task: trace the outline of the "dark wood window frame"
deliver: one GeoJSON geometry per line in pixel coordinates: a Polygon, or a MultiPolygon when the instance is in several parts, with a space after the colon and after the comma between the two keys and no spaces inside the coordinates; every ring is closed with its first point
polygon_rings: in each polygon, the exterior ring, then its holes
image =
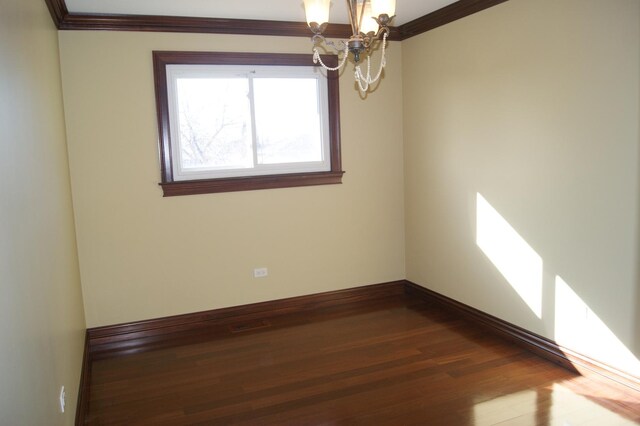
{"type": "MultiPolygon", "coordinates": [[[[289,54],[210,52],[166,51],[153,51],[153,58],[155,87],[159,134],[159,142],[161,173],[161,186],[165,197],[172,196],[293,187],[342,183],[342,174],[340,143],[339,76],[337,71],[327,71],[329,123],[330,171],[255,176],[177,181],[173,177],[171,139],[167,84],[166,66],[176,64],[199,65],[259,65],[290,66],[314,66],[311,55],[299,54],[289,54]]],[[[337,67],[338,60],[336,55],[323,55],[322,60],[330,67],[337,67]]]]}

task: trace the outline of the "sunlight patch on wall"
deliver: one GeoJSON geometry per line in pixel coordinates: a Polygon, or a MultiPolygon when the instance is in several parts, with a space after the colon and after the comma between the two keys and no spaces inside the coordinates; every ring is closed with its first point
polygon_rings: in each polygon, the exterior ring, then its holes
{"type": "Polygon", "coordinates": [[[556,276],[555,283],[555,339],[558,343],[579,353],[587,354],[592,358],[610,365],[640,378],[640,361],[616,336],[606,325],[572,289],[561,277],[556,276]]]}
{"type": "Polygon", "coordinates": [[[542,318],[542,299],[543,265],[542,259],[502,216],[490,205],[482,195],[477,193],[477,214],[476,243],[522,299],[538,318],[542,318]]]}

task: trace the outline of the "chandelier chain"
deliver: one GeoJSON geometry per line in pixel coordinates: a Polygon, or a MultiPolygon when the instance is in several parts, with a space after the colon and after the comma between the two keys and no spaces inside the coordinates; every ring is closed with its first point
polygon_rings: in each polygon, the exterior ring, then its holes
{"type": "Polygon", "coordinates": [[[314,47],[313,52],[313,60],[314,64],[318,63],[325,69],[329,71],[336,71],[343,67],[346,62],[348,58],[348,47],[345,43],[344,51],[343,52],[343,56],[339,64],[335,67],[329,67],[323,62],[317,47],[314,47]]]}
{"type": "Polygon", "coordinates": [[[386,53],[387,33],[385,32],[383,36],[383,39],[381,51],[381,57],[382,55],[380,66],[376,75],[374,78],[371,78],[371,58],[369,55],[367,58],[367,73],[366,78],[363,74],[360,65],[356,65],[355,74],[355,78],[357,81],[360,89],[363,93],[367,91],[372,83],[378,81],[381,76],[383,68],[386,66],[386,53]]]}

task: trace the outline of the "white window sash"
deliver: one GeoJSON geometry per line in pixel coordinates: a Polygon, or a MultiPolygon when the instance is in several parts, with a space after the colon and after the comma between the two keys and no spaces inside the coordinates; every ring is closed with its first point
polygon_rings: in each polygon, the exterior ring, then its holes
{"type": "Polygon", "coordinates": [[[266,66],[244,65],[167,65],[167,87],[171,140],[173,178],[177,181],[238,177],[298,173],[321,172],[330,171],[330,144],[327,79],[317,67],[309,66],[266,66]],[[313,79],[317,80],[318,96],[318,110],[320,114],[321,161],[280,163],[276,164],[259,164],[257,160],[258,150],[256,140],[256,121],[252,86],[250,82],[251,126],[251,146],[253,161],[253,166],[248,168],[233,166],[194,168],[184,168],[180,140],[178,94],[177,81],[181,78],[246,78],[250,80],[265,78],[286,78],[291,79],[298,78],[313,79]]]}

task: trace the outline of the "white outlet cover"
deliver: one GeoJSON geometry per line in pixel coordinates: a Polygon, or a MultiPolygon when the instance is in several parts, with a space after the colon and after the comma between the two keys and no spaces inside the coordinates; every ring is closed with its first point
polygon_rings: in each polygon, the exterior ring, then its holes
{"type": "Polygon", "coordinates": [[[254,271],[254,278],[260,278],[268,276],[268,269],[265,267],[261,267],[263,268],[255,268],[254,271]]]}

